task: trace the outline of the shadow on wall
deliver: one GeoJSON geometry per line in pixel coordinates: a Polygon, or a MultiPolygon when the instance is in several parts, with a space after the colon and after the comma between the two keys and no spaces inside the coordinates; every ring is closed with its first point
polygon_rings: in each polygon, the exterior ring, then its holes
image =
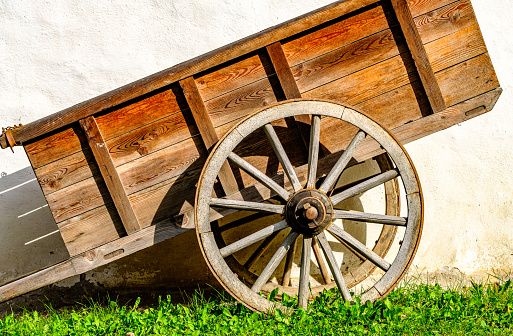
{"type": "MultiPolygon", "coordinates": [[[[215,286],[217,282],[208,269],[197,244],[195,232],[191,231],[90,271],[80,276],[75,276],[15,298],[0,304],[0,313],[22,308],[33,309],[44,309],[44,305],[50,302],[54,308],[71,305],[95,298],[102,297],[101,293],[109,292],[111,298],[117,297],[121,301],[130,302],[139,295],[149,301],[157,301],[158,295],[171,294],[174,301],[181,302],[183,293],[179,289],[195,290],[200,286],[208,291],[207,283],[215,286]]],[[[56,224],[31,167],[27,167],[0,178],[0,276],[0,285],[4,284],[67,259],[69,255],[56,224]]]]}
{"type": "Polygon", "coordinates": [[[68,253],[49,208],[31,167],[27,167],[11,174],[0,177],[0,247],[0,285],[27,274],[54,264],[68,258],[68,253]]]}

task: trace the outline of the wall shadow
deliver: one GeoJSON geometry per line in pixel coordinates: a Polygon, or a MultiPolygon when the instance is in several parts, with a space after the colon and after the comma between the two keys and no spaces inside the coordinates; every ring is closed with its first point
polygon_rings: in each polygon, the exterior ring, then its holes
{"type": "Polygon", "coordinates": [[[26,167],[19,171],[0,177],[0,246],[3,246],[0,250],[0,285],[66,259],[69,255],[59,232],[56,224],[31,167],[26,167]]]}

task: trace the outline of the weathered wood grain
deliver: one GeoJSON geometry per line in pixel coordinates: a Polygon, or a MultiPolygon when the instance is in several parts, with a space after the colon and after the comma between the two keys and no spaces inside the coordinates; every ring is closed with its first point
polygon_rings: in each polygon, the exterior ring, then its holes
{"type": "Polygon", "coordinates": [[[88,147],[87,141],[81,133],[80,127],[76,124],[72,126],[53,134],[50,134],[39,140],[24,144],[24,148],[28,158],[33,168],[34,169],[63,158],[88,147]]]}
{"type": "MultiPolygon", "coordinates": [[[[111,112],[97,117],[97,123],[104,133],[104,139],[107,141],[112,138],[170,115],[179,111],[180,109],[179,101],[173,91],[177,89],[173,87],[163,92],[159,92],[148,97],[143,96],[126,106],[120,106],[111,112]]],[[[85,146],[87,146],[87,141],[76,132],[77,126],[48,136],[39,140],[25,144],[25,149],[34,169],[79,151],[85,146]]]]}
{"type": "Polygon", "coordinates": [[[107,147],[104,141],[100,130],[93,115],[84,119],[80,120],[80,124],[85,133],[104,182],[108,190],[127,233],[130,234],[141,229],[140,225],[135,215],[134,211],[125,191],[124,187],[118,174],[111,158],[107,147]]]}
{"type": "Polygon", "coordinates": [[[125,230],[112,202],[76,216],[57,224],[62,237],[70,256],[72,256],[117,239],[126,235],[125,230]]]}
{"type": "MultiPolygon", "coordinates": [[[[402,57],[399,55],[367,68],[309,91],[302,93],[304,97],[312,97],[338,100],[342,100],[350,104],[355,105],[410,83],[411,79],[410,77],[415,74],[415,69],[412,68],[411,59],[402,57]],[[362,86],[365,90],[361,90],[362,86]]],[[[441,45],[446,44],[452,35],[446,37],[433,42],[435,48],[430,48],[429,43],[427,46],[428,55],[435,50],[445,54],[438,59],[437,63],[433,64],[435,72],[441,71],[467,59],[482,53],[485,48],[479,34],[471,34],[464,35],[474,39],[470,45],[478,45],[477,47],[469,48],[465,53],[459,53],[448,48],[440,48],[441,45]],[[440,62],[441,58],[445,61],[440,62]]],[[[460,38],[460,46],[463,48],[468,42],[460,38]]],[[[473,94],[469,92],[466,98],[471,98],[473,94]]],[[[464,33],[468,33],[467,29],[464,33]]]]}
{"type": "Polygon", "coordinates": [[[79,182],[95,175],[99,175],[100,173],[97,166],[94,164],[94,157],[90,149],[88,148],[81,151],[41,167],[34,170],[40,185],[44,194],[47,195],[53,192],[79,182]]]}
{"type": "Polygon", "coordinates": [[[80,214],[96,207],[102,204],[112,202],[112,200],[100,174],[84,180],[52,193],[46,196],[47,201],[54,218],[57,223],[80,214]]]}
{"type": "Polygon", "coordinates": [[[499,83],[488,54],[484,54],[458,64],[450,68],[443,72],[439,72],[435,74],[437,80],[441,83],[442,93],[447,104],[451,106],[475,96],[480,93],[495,89],[499,86],[499,83]]]}
{"type": "Polygon", "coordinates": [[[196,77],[197,86],[204,100],[207,101],[238,88],[244,85],[244,83],[251,83],[262,79],[274,73],[274,71],[267,57],[263,57],[258,53],[251,53],[240,60],[236,60],[210,70],[206,73],[200,74],[196,77]]]}
{"type": "Polygon", "coordinates": [[[388,28],[388,23],[381,6],[379,6],[337,22],[321,29],[317,29],[303,36],[298,37],[282,43],[283,49],[287,59],[291,67],[331,51],[338,46],[343,46],[354,42],[363,37],[377,33],[388,28]]]}
{"type": "Polygon", "coordinates": [[[272,88],[271,81],[274,76],[270,78],[265,78],[261,80],[233,91],[228,94],[222,95],[205,103],[214,127],[217,127],[237,119],[239,119],[253,112],[258,109],[262,108],[278,101],[272,88]]]}
{"type": "Polygon", "coordinates": [[[285,56],[284,51],[280,42],[277,42],[266,47],[268,53],[277,76],[280,83],[286,99],[290,99],[301,98],[301,94],[298,88],[295,80],[290,69],[290,66],[285,56]]]}

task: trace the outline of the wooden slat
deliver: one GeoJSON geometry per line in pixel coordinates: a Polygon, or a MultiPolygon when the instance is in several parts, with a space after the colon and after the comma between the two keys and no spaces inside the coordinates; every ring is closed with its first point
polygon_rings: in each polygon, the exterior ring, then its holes
{"type": "MultiPolygon", "coordinates": [[[[192,76],[179,81],[189,106],[204,143],[207,149],[210,149],[219,139],[197,87],[194,79],[192,76]]],[[[225,162],[219,171],[218,176],[224,191],[228,195],[237,191],[238,191],[238,186],[232,171],[228,162],[225,162]]]]}
{"type": "Polygon", "coordinates": [[[95,158],[104,181],[107,187],[124,226],[128,234],[130,234],[141,229],[140,225],[117,172],[93,115],[84,119],[80,120],[80,124],[86,135],[91,149],[95,158]]]}
{"type": "Polygon", "coordinates": [[[280,83],[286,98],[287,99],[301,98],[301,94],[298,88],[295,80],[290,69],[289,65],[280,42],[277,42],[266,47],[268,53],[275,70],[280,83]]]}
{"type": "MultiPolygon", "coordinates": [[[[286,99],[292,99],[301,98],[301,94],[293,75],[280,42],[277,42],[266,47],[269,56],[277,76],[286,99]]],[[[302,127],[300,124],[294,123],[299,130],[306,150],[308,148],[309,138],[309,131],[306,127],[302,127]]],[[[310,123],[310,117],[307,115],[300,115],[298,116],[294,116],[294,121],[309,125],[310,123]]]]}
{"type": "Polygon", "coordinates": [[[445,109],[446,105],[441,92],[440,88],[436,79],[423,44],[409,8],[407,4],[406,0],[391,0],[394,10],[404,36],[409,50],[413,59],[425,91],[431,105],[433,112],[439,112],[445,109]]]}

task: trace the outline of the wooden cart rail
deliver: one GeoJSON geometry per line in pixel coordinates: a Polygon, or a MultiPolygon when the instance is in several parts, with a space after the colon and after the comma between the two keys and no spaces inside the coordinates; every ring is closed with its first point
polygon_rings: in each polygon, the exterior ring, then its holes
{"type": "MultiPolygon", "coordinates": [[[[469,0],[347,0],[340,1],[261,32],[16,129],[6,131],[0,138],[1,147],[23,144],[71,257],[68,261],[31,275],[28,283],[21,280],[8,284],[8,294],[0,293],[0,301],[72,275],[81,273],[174,236],[193,226],[192,215],[196,182],[209,149],[242,118],[263,107],[283,100],[297,98],[321,98],[357,106],[382,125],[390,129],[402,143],[410,142],[491,110],[501,91],[469,0]]],[[[256,180],[225,164],[220,170],[216,193],[246,200],[259,200],[270,197],[263,188],[251,187],[256,180]]],[[[277,181],[283,181],[283,174],[276,157],[259,140],[245,144],[237,153],[261,171],[274,167],[277,181]]],[[[289,155],[300,176],[307,159],[301,146],[292,146],[299,136],[308,142],[302,126],[310,120],[301,116],[276,129],[285,141],[284,146],[297,149],[289,155]]],[[[333,162],[357,131],[347,127],[343,133],[339,122],[324,118],[321,127],[342,133],[336,142],[328,137],[321,138],[325,158],[320,162],[333,162]]],[[[354,157],[358,162],[378,155],[382,150],[375,142],[369,141],[360,147],[354,157]]]]}

